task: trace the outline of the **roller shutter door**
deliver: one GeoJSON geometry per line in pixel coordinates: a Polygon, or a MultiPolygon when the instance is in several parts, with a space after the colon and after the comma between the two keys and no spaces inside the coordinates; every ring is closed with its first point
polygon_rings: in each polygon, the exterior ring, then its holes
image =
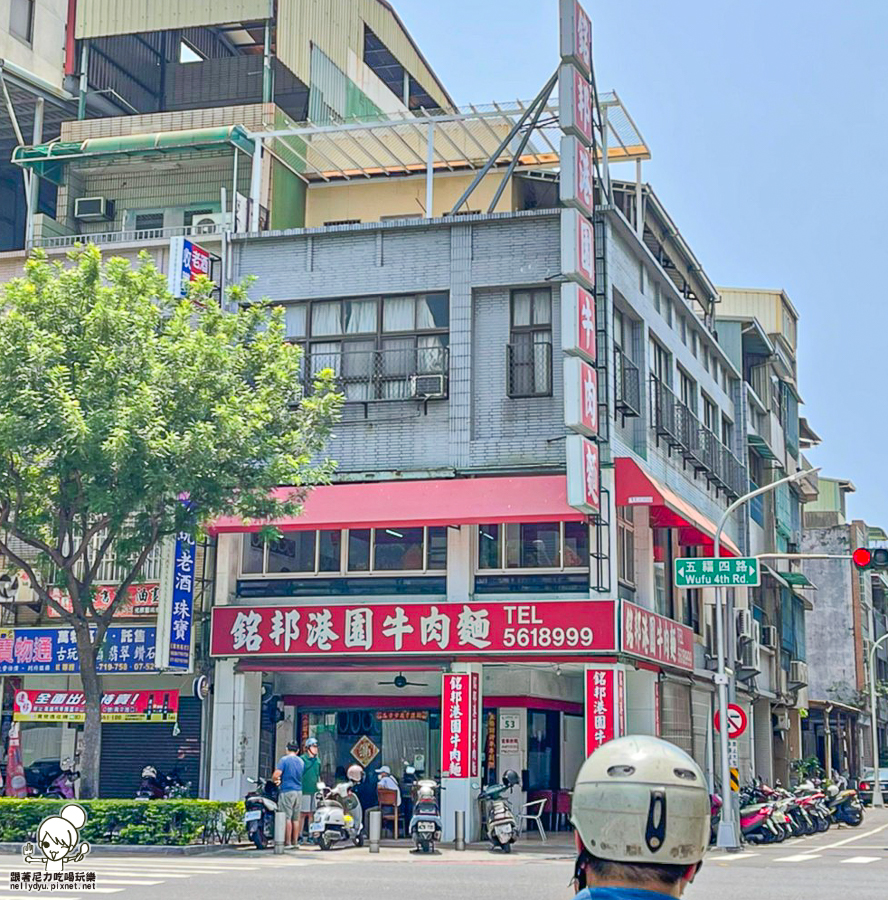
{"type": "Polygon", "coordinates": [[[691,685],[672,682],[667,680],[660,683],[661,737],[675,744],[692,756],[694,751],[694,745],[691,706],[691,685]]]}

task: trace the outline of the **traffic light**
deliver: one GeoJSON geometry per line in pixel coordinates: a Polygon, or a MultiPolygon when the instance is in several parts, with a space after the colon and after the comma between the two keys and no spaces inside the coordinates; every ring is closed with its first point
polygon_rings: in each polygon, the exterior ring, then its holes
{"type": "Polygon", "coordinates": [[[884,548],[871,548],[862,547],[855,549],[852,555],[852,560],[858,569],[888,569],[888,549],[884,548]]]}

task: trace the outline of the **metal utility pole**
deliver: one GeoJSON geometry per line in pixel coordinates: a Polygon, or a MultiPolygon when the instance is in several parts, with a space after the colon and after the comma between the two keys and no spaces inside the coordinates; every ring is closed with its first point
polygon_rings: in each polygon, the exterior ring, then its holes
{"type": "Polygon", "coordinates": [[[869,659],[870,703],[872,721],[871,726],[874,776],[872,806],[881,808],[885,806],[881,789],[878,721],[878,713],[876,687],[876,667],[875,654],[880,645],[888,639],[887,633],[874,642],[870,650],[869,659]]]}
{"type": "MultiPolygon", "coordinates": [[[[729,679],[727,673],[724,609],[721,586],[715,585],[715,609],[718,669],[715,678],[718,691],[719,715],[722,726],[719,730],[723,803],[716,846],[735,851],[740,848],[738,811],[733,793],[730,789],[730,776],[728,734],[728,693],[729,679]]],[[[810,474],[819,471],[819,467],[811,470],[803,470],[741,496],[726,508],[719,522],[714,539],[714,558],[720,557],[722,531],[732,513],[738,508],[757,496],[772,491],[781,485],[796,482],[810,474]]],[[[735,662],[732,658],[730,667],[733,673],[735,662]]]]}

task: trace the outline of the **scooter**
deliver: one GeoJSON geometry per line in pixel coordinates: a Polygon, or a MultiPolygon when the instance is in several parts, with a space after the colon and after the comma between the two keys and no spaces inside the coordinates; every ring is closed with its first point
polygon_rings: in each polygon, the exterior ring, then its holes
{"type": "Polygon", "coordinates": [[[417,852],[430,853],[434,851],[435,843],[441,840],[443,827],[438,796],[439,785],[432,779],[420,779],[412,784],[413,813],[409,824],[409,833],[414,842],[417,852]]]}
{"type": "Polygon", "coordinates": [[[834,821],[854,827],[858,826],[863,823],[864,813],[863,806],[855,789],[840,790],[838,786],[834,784],[826,788],[826,800],[827,806],[834,821]]]}
{"type": "Polygon", "coordinates": [[[155,767],[149,765],[144,767],[141,773],[139,786],[135,796],[136,800],[156,800],[165,798],[165,794],[164,787],[155,767]]]}
{"type": "Polygon", "coordinates": [[[244,802],[245,807],[244,822],[248,838],[254,843],[257,849],[265,849],[274,839],[274,820],[278,805],[279,787],[270,779],[263,781],[247,777],[247,781],[255,785],[257,789],[248,793],[244,802]]]}
{"type": "Polygon", "coordinates": [[[74,763],[69,759],[65,759],[62,763],[62,771],[57,775],[48,788],[44,796],[49,799],[75,799],[74,783],[80,778],[80,773],[74,769],[74,763]]]}
{"type": "Polygon", "coordinates": [[[711,810],[710,811],[710,845],[715,845],[717,840],[718,828],[720,820],[721,809],[723,805],[723,800],[719,794],[714,793],[710,795],[711,810]]]}
{"type": "Polygon", "coordinates": [[[362,807],[353,789],[354,783],[350,781],[341,783],[331,789],[319,780],[316,798],[317,804],[313,819],[309,827],[310,838],[314,839],[322,851],[330,850],[335,843],[345,841],[353,842],[356,847],[362,847],[364,843],[362,807]]]}
{"type": "Polygon", "coordinates": [[[517,840],[518,834],[517,823],[509,801],[503,797],[520,782],[518,774],[513,770],[507,770],[504,774],[502,782],[489,785],[480,791],[479,798],[486,823],[487,837],[494,849],[498,847],[505,853],[510,853],[512,844],[517,840]]]}

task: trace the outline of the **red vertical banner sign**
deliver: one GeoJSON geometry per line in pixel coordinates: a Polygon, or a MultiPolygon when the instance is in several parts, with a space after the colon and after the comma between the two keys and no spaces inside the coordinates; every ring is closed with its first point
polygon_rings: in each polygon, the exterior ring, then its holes
{"type": "Polygon", "coordinates": [[[479,674],[455,673],[443,675],[442,708],[441,772],[452,778],[468,778],[478,776],[478,705],[480,690],[479,674]]]}
{"type": "Polygon", "coordinates": [[[585,699],[586,733],[585,751],[587,757],[605,743],[625,733],[625,674],[621,667],[610,665],[587,666],[585,674],[585,699]]]}

